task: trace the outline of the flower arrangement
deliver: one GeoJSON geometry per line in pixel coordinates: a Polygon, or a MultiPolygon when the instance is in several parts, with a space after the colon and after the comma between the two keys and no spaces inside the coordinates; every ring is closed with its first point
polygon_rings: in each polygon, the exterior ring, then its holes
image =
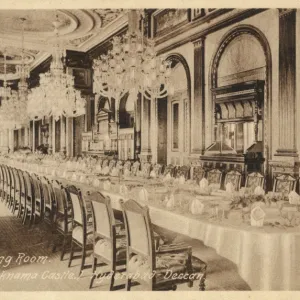
{"type": "Polygon", "coordinates": [[[262,195],[249,194],[239,195],[241,194],[235,195],[237,194],[233,195],[232,200],[230,204],[230,210],[235,209],[249,207],[254,203],[257,202],[262,202],[267,203],[267,199],[262,195]]]}
{"type": "Polygon", "coordinates": [[[283,194],[281,193],[277,193],[272,192],[268,193],[265,197],[267,202],[270,203],[275,202],[286,201],[288,202],[289,200],[288,195],[283,194]]]}

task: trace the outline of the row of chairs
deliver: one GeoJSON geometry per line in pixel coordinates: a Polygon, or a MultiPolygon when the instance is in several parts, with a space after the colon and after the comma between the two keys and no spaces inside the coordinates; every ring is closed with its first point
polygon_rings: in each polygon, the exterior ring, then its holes
{"type": "Polygon", "coordinates": [[[57,181],[50,181],[46,178],[36,174],[5,165],[0,165],[0,197],[11,209],[13,213],[18,212],[17,216],[22,218],[24,226],[28,219],[30,226],[37,226],[42,222],[49,225],[54,237],[52,251],[56,251],[57,246],[62,246],[60,259],[63,260],[66,253],[70,248],[68,267],[71,267],[72,261],[77,258],[74,254],[77,250],[81,251],[81,261],[79,275],[87,268],[92,267],[93,275],[90,282],[90,289],[94,285],[96,277],[105,275],[96,272],[99,263],[109,266],[110,290],[116,289],[114,280],[118,266],[123,266],[123,270],[126,274],[126,289],[129,290],[134,284],[145,284],[149,290],[175,290],[178,284],[187,283],[191,287],[196,279],[199,279],[199,289],[204,291],[207,265],[198,258],[192,256],[192,248],[186,244],[162,243],[161,237],[155,233],[152,226],[148,207],[142,206],[133,200],[124,201],[120,198],[120,204],[123,212],[121,220],[117,219],[113,210],[111,199],[98,192],[84,194],[74,185],[64,186],[57,181]],[[86,259],[88,250],[92,250],[93,266],[86,265],[86,259]],[[167,271],[178,276],[166,277],[167,271]]]}

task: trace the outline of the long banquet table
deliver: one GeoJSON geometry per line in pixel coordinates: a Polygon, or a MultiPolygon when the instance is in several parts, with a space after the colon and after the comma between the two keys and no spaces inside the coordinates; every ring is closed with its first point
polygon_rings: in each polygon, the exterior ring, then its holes
{"type": "MultiPolygon", "coordinates": [[[[218,254],[228,259],[237,265],[238,271],[241,277],[245,280],[252,290],[300,290],[300,227],[288,228],[280,228],[269,226],[265,226],[260,228],[254,227],[238,218],[232,218],[220,220],[214,220],[204,215],[194,215],[186,213],[181,214],[167,209],[149,201],[148,205],[152,223],[158,226],[189,237],[200,240],[207,246],[214,248],[218,254]]],[[[116,191],[110,191],[100,190],[103,194],[111,198],[113,210],[121,210],[119,200],[125,197],[116,191]]],[[[61,178],[56,178],[55,176],[47,175],[50,179],[58,179],[64,184],[75,184],[84,192],[97,189],[90,185],[61,178]]],[[[211,198],[203,196],[203,202],[212,200],[221,201],[220,197],[211,198]]],[[[161,197],[152,189],[152,198],[157,198],[161,197]]],[[[186,197],[186,192],[182,194],[186,197]]],[[[149,184],[144,182],[145,185],[149,184]]]]}

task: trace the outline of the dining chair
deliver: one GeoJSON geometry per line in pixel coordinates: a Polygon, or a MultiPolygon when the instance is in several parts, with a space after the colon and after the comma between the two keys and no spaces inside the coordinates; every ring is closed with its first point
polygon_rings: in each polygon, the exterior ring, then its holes
{"type": "Polygon", "coordinates": [[[188,166],[178,166],[175,170],[175,177],[177,178],[181,178],[179,177],[184,176],[185,180],[188,180],[190,176],[190,167],[188,166]]]}
{"type": "Polygon", "coordinates": [[[71,201],[66,188],[59,182],[55,180],[52,183],[53,195],[55,199],[56,204],[53,222],[52,232],[55,236],[53,244],[52,252],[55,252],[58,245],[60,245],[60,241],[62,238],[62,246],[60,260],[63,260],[66,251],[68,246],[70,246],[71,242],[72,232],[72,206],[71,201]]]}
{"type": "Polygon", "coordinates": [[[20,169],[17,169],[18,174],[20,182],[20,195],[19,199],[18,212],[17,217],[20,218],[24,218],[26,207],[27,202],[26,199],[26,194],[27,194],[25,181],[23,173],[20,169]]]}
{"type": "Polygon", "coordinates": [[[42,189],[42,185],[40,179],[37,174],[33,173],[31,175],[33,188],[34,190],[34,203],[35,201],[34,208],[35,206],[34,213],[34,225],[35,223],[38,218],[40,222],[44,217],[44,205],[45,205],[43,197],[42,189]]]}
{"type": "Polygon", "coordinates": [[[92,248],[93,238],[93,227],[91,222],[87,220],[86,208],[85,208],[82,196],[80,189],[78,189],[73,185],[70,186],[67,186],[67,190],[69,194],[71,200],[72,206],[72,217],[73,221],[72,226],[72,230],[71,249],[68,267],[70,267],[73,259],[78,257],[75,257],[74,254],[75,247],[82,249],[81,250],[81,264],[79,272],[79,276],[81,275],[83,270],[90,266],[85,266],[86,255],[87,249],[92,248]]]}
{"type": "Polygon", "coordinates": [[[168,164],[170,165],[165,166],[163,173],[164,176],[168,175],[169,173],[171,177],[174,177],[175,175],[175,166],[172,164],[168,164]]]}
{"type": "Polygon", "coordinates": [[[205,178],[205,169],[201,166],[193,166],[191,169],[191,176],[192,180],[195,180],[198,185],[200,181],[204,178],[205,178]]]}
{"type": "Polygon", "coordinates": [[[222,171],[221,171],[218,169],[212,169],[207,172],[207,178],[209,185],[216,185],[218,188],[219,189],[221,188],[222,180],[222,171]]]}
{"type": "Polygon", "coordinates": [[[257,172],[254,172],[247,174],[245,185],[245,188],[250,189],[254,191],[255,188],[259,186],[264,189],[265,182],[265,178],[264,177],[261,173],[257,172]]]}
{"type": "Polygon", "coordinates": [[[140,170],[140,162],[138,161],[136,161],[132,164],[131,169],[131,174],[132,176],[136,176],[137,175],[139,170],[140,170]]]}
{"type": "Polygon", "coordinates": [[[11,209],[12,213],[15,214],[16,210],[18,210],[21,208],[19,207],[21,200],[21,184],[19,174],[17,169],[13,167],[12,172],[15,184],[14,190],[14,194],[13,201],[11,209]]]}
{"type": "Polygon", "coordinates": [[[161,176],[162,172],[162,165],[160,164],[155,164],[152,168],[152,169],[151,173],[154,173],[154,176],[157,178],[161,176]]]}
{"type": "Polygon", "coordinates": [[[10,210],[12,208],[15,195],[15,182],[13,174],[12,167],[8,167],[7,169],[9,178],[10,180],[10,191],[8,195],[8,198],[7,205],[10,210]]]}
{"type": "Polygon", "coordinates": [[[0,165],[0,193],[1,201],[4,201],[5,199],[5,193],[4,189],[5,183],[4,165],[0,165]]]}
{"type": "Polygon", "coordinates": [[[32,179],[28,172],[24,171],[23,172],[23,176],[26,189],[25,190],[25,201],[26,203],[24,212],[23,217],[23,224],[25,224],[27,219],[28,216],[29,218],[29,224],[30,226],[33,224],[35,211],[35,205],[34,190],[33,186],[32,179]]]}
{"type": "Polygon", "coordinates": [[[126,237],[124,231],[122,236],[119,231],[121,228],[115,220],[113,211],[111,205],[111,200],[103,195],[99,192],[93,192],[86,198],[92,205],[93,226],[94,231],[93,236],[93,275],[90,282],[90,288],[92,288],[94,280],[96,277],[103,274],[95,274],[98,262],[99,261],[103,264],[108,265],[110,270],[109,272],[105,272],[105,274],[110,274],[110,291],[114,289],[114,280],[117,270],[117,266],[126,266],[126,237]]]}
{"type": "Polygon", "coordinates": [[[192,255],[192,247],[184,244],[174,244],[162,245],[155,249],[155,241],[148,206],[142,206],[134,200],[131,199],[125,202],[121,201],[122,210],[123,212],[127,238],[127,247],[126,270],[127,274],[126,283],[126,289],[130,290],[134,282],[141,284],[146,284],[149,290],[176,290],[178,284],[187,283],[191,288],[194,280],[199,279],[199,290],[205,290],[206,271],[207,267],[206,263],[192,255]],[[176,274],[179,276],[165,276],[168,274],[176,274]]]}
{"type": "Polygon", "coordinates": [[[297,181],[296,178],[290,175],[286,174],[280,174],[275,177],[273,187],[273,192],[280,193],[282,193],[286,195],[295,190],[297,181]]]}
{"type": "Polygon", "coordinates": [[[231,183],[236,191],[238,191],[239,190],[241,186],[242,174],[239,172],[235,170],[230,170],[232,171],[227,172],[225,176],[224,185],[225,188],[228,183],[231,183]]]}

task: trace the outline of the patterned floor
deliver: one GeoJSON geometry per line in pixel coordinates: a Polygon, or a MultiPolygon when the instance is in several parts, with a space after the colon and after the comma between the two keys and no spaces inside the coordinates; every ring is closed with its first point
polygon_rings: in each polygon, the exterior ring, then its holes
{"type": "MultiPolygon", "coordinates": [[[[21,220],[18,219],[9,212],[2,202],[0,202],[0,291],[88,291],[88,289],[91,273],[91,269],[86,269],[79,279],[78,277],[79,265],[80,260],[75,260],[70,268],[67,267],[68,253],[65,257],[64,261],[60,261],[58,252],[54,253],[51,252],[51,244],[52,236],[45,224],[36,225],[31,229],[21,224],[21,220]]],[[[204,246],[202,242],[190,239],[179,235],[176,240],[182,240],[193,246],[193,254],[205,261],[208,265],[208,271],[206,283],[206,290],[249,290],[249,286],[245,283],[239,275],[235,264],[220,256],[211,248],[204,246]]],[[[109,280],[97,281],[92,291],[107,291],[109,287],[109,280]]],[[[189,289],[185,284],[178,286],[177,290],[198,290],[197,282],[192,289],[189,289]]],[[[131,290],[143,290],[143,286],[136,286],[131,290]]],[[[116,285],[122,285],[123,281],[120,279],[116,281],[116,285]]]]}

